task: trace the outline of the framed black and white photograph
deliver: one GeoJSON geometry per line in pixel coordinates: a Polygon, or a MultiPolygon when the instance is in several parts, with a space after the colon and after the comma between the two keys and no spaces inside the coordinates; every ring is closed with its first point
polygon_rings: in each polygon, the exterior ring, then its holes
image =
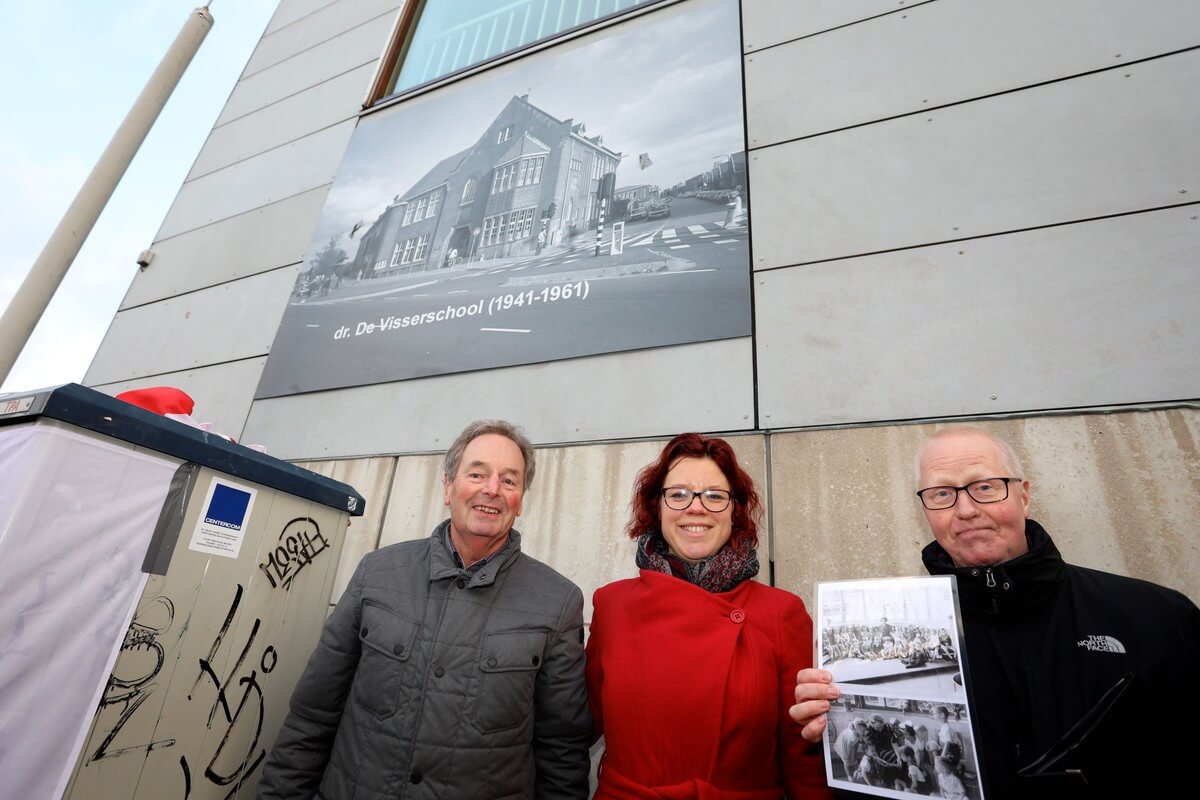
{"type": "Polygon", "coordinates": [[[652,7],[538,52],[420,91],[360,120],[329,193],[255,394],[259,398],[750,335],[749,213],[737,0],[698,0],[652,7]]]}
{"type": "Polygon", "coordinates": [[[971,725],[968,685],[961,655],[962,635],[954,580],[946,576],[817,583],[815,663],[830,672],[843,694],[829,712],[825,740],[827,777],[833,787],[898,798],[912,793],[946,797],[981,799],[978,762],[971,725]]]}

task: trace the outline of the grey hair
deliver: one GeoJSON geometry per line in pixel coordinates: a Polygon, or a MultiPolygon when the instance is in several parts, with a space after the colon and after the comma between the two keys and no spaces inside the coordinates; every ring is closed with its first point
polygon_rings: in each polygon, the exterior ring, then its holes
{"type": "Polygon", "coordinates": [[[1024,470],[1019,457],[1014,448],[1005,440],[980,428],[969,425],[954,425],[939,430],[927,438],[918,449],[914,457],[913,467],[914,471],[914,486],[920,489],[921,471],[921,461],[924,453],[932,442],[945,436],[963,433],[969,433],[981,435],[994,443],[1000,452],[1003,465],[1012,477],[1024,480],[1024,470]]]}
{"type": "Polygon", "coordinates": [[[452,481],[457,473],[465,450],[472,441],[482,435],[497,434],[507,438],[517,445],[522,455],[524,463],[524,489],[528,490],[535,473],[536,464],[535,451],[532,442],[524,433],[522,428],[504,420],[494,419],[475,420],[461,432],[447,451],[443,463],[443,473],[446,481],[452,481]]]}

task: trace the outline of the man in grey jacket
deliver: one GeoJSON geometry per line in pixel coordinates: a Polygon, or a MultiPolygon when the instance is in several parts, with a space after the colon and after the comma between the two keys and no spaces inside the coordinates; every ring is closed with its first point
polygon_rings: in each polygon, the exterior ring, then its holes
{"type": "Polygon", "coordinates": [[[445,454],[443,499],[451,514],[427,539],[390,545],[364,557],[326,625],[292,697],[290,710],[264,768],[258,791],[259,800],[380,800],[398,798],[554,799],[587,797],[591,724],[585,690],[581,590],[566,578],[520,551],[520,533],[512,528],[535,470],[534,448],[520,430],[507,422],[483,419],[468,426],[445,454]]]}

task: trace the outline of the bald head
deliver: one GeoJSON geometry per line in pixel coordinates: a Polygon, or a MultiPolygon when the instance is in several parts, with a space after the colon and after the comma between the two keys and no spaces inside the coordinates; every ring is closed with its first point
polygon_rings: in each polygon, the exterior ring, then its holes
{"type": "Polygon", "coordinates": [[[952,506],[933,510],[924,507],[925,516],[936,541],[947,553],[956,566],[988,566],[1003,563],[1028,551],[1025,529],[1030,493],[1018,457],[1007,443],[979,429],[964,426],[944,429],[928,439],[919,450],[917,458],[917,490],[945,486],[947,495],[956,497],[952,506]],[[982,502],[961,488],[976,481],[990,481],[1000,500],[982,502]]]}

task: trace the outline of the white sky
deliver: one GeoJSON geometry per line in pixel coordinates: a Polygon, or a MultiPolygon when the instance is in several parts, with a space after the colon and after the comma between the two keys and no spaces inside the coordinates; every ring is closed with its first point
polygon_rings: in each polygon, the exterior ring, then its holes
{"type": "MultiPolygon", "coordinates": [[[[0,0],[0,76],[0,240],[0,309],[6,307],[92,168],[192,11],[205,0],[0,0]]],[[[1,391],[12,392],[81,381],[137,269],[135,259],[151,242],[276,7],[278,0],[212,0],[210,7],[215,23],[92,231],[1,391]]]]}

